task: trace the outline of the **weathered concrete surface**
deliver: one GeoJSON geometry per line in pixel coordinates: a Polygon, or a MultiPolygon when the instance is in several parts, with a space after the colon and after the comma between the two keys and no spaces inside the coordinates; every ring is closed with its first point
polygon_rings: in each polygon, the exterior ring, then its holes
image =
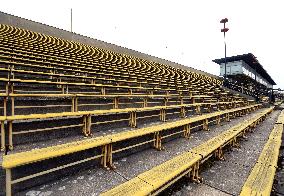
{"type": "Polygon", "coordinates": [[[32,196],[36,195],[41,196],[56,195],[60,196],[67,195],[65,196],[76,195],[98,195],[95,193],[101,192],[114,186],[122,183],[127,180],[113,171],[108,171],[99,167],[100,168],[96,167],[80,173],[77,173],[70,177],[66,177],[60,180],[32,189],[26,191],[22,193],[18,193],[15,195],[23,195],[32,196]]]}
{"type": "MultiPolygon", "coordinates": [[[[204,184],[224,193],[228,193],[232,195],[238,195],[240,192],[242,187],[250,173],[259,156],[278,117],[280,111],[275,111],[269,116],[268,116],[264,122],[258,126],[256,128],[253,133],[247,133],[247,139],[244,139],[240,142],[241,148],[234,148],[231,150],[226,152],[225,155],[226,161],[215,161],[212,163],[210,163],[210,167],[205,167],[201,173],[201,175],[204,179],[204,184]]],[[[192,184],[187,182],[182,185],[180,185],[182,188],[174,193],[175,196],[178,192],[178,195],[188,195],[188,191],[186,187],[192,184]]],[[[195,188],[195,185],[192,189],[190,194],[196,193],[200,193],[200,188],[195,188]]],[[[201,190],[201,194],[203,194],[202,189],[201,190]]],[[[204,194],[207,195],[212,195],[210,194],[204,194]]]]}
{"type": "MultiPolygon", "coordinates": [[[[18,193],[18,195],[29,195],[32,193],[44,194],[49,193],[53,195],[96,195],[113,187],[149,169],[168,160],[181,153],[194,147],[226,130],[232,126],[243,121],[244,119],[248,119],[263,109],[256,112],[255,113],[231,120],[231,122],[227,123],[220,127],[216,126],[212,127],[210,131],[206,132],[202,131],[197,131],[192,133],[192,137],[189,141],[183,138],[177,138],[164,143],[165,151],[157,151],[151,148],[141,151],[126,157],[120,158],[115,160],[116,170],[112,171],[108,171],[98,168],[91,170],[74,173],[65,180],[59,180],[49,183],[44,186],[40,186],[18,193]],[[88,178],[93,175],[92,179],[88,178]],[[64,191],[62,191],[62,187],[64,187],[64,191]]],[[[206,189],[206,191],[210,191],[212,189],[206,189]]],[[[218,191],[214,192],[218,195],[218,191]]]]}
{"type": "Polygon", "coordinates": [[[136,57],[151,61],[160,63],[183,69],[210,76],[216,78],[220,79],[219,77],[205,72],[200,70],[195,69],[176,63],[163,59],[146,54],[133,50],[102,41],[85,36],[74,33],[64,30],[47,25],[36,22],[15,16],[1,12],[0,13],[0,24],[5,24],[10,25],[21,28],[37,32],[53,36],[68,40],[74,41],[89,45],[123,54],[127,54],[136,57]]]}
{"type": "MultiPolygon", "coordinates": [[[[200,184],[192,183],[190,184],[184,185],[182,188],[182,190],[179,190],[173,193],[168,194],[170,195],[179,196],[183,195],[192,196],[227,196],[231,195],[215,188],[209,186],[205,184],[200,184]]],[[[166,195],[168,195],[167,193],[166,195]]]]}

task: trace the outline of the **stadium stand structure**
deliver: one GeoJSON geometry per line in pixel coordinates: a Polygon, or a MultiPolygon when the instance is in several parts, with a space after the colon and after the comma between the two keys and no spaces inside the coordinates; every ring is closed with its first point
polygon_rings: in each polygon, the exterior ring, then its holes
{"type": "MultiPolygon", "coordinates": [[[[4,20],[3,18],[15,17],[0,13],[3,17],[0,21],[0,105],[1,141],[1,166],[5,171],[5,191],[7,196],[18,193],[23,190],[64,176],[93,164],[101,165],[107,169],[116,169],[112,160],[138,152],[142,149],[153,147],[158,150],[163,150],[163,143],[168,138],[179,136],[189,139],[191,131],[209,131],[209,127],[230,121],[230,119],[256,111],[263,106],[247,98],[223,89],[221,80],[212,75],[178,66],[171,66],[161,59],[159,62],[136,56],[90,45],[41,33],[21,27],[23,19],[17,19],[19,24],[10,25],[14,20],[4,20]],[[116,129],[117,133],[110,133],[109,129],[116,129]]],[[[198,173],[199,165],[212,155],[222,159],[223,155],[222,149],[227,145],[236,146],[238,137],[244,135],[247,130],[262,121],[266,115],[273,111],[272,107],[264,110],[248,121],[236,126],[189,151],[141,175],[127,183],[128,188],[145,185],[144,190],[136,190],[143,194],[157,193],[164,189],[181,177],[189,173],[196,182],[200,179],[198,173]],[[151,183],[162,176],[163,181],[151,183]],[[160,172],[166,167],[171,169],[160,172]]]]}
{"type": "Polygon", "coordinates": [[[226,75],[227,79],[223,81],[225,86],[235,90],[247,95],[255,97],[256,99],[260,99],[263,97],[270,97],[271,101],[275,103],[275,96],[273,92],[273,85],[276,85],[275,81],[271,77],[263,67],[252,53],[228,57],[225,60],[224,58],[212,60],[212,61],[220,65],[220,75],[225,75],[225,62],[227,67],[226,71],[226,75]]]}
{"type": "Polygon", "coordinates": [[[267,114],[271,112],[273,108],[269,108],[259,114],[255,117],[251,119],[241,123],[233,127],[219,135],[209,140],[187,152],[184,153],[160,165],[153,168],[147,172],[143,173],[121,185],[101,195],[155,195],[157,194],[185,175],[188,175],[194,181],[200,182],[201,178],[198,173],[199,165],[210,158],[211,156],[215,156],[219,159],[224,159],[223,154],[223,149],[228,145],[234,146],[238,145],[237,142],[237,138],[244,135],[246,131],[257,125],[267,114]],[[145,186],[141,186],[141,184],[146,184],[145,186]]]}

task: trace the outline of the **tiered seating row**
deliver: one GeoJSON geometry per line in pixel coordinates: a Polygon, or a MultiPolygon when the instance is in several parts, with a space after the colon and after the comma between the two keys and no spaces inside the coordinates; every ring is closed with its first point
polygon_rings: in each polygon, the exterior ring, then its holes
{"type": "Polygon", "coordinates": [[[61,131],[65,134],[79,130],[86,136],[91,137],[95,126],[102,124],[120,123],[127,120],[130,127],[137,128],[139,119],[158,117],[163,124],[133,130],[110,135],[87,139],[55,146],[23,152],[5,155],[3,161],[3,166],[6,170],[6,183],[7,195],[11,195],[12,185],[56,171],[96,159],[100,159],[103,166],[107,168],[113,168],[112,156],[117,153],[154,142],[155,149],[162,150],[162,139],[178,135],[182,135],[188,139],[191,130],[201,128],[209,131],[209,124],[219,124],[224,119],[228,121],[231,117],[244,114],[260,107],[260,105],[249,105],[246,99],[239,96],[235,96],[221,88],[222,83],[219,79],[154,62],[74,42],[6,25],[0,24],[0,113],[1,135],[1,150],[12,150],[15,145],[22,144],[16,140],[21,139],[26,142],[24,134],[39,134],[30,136],[40,140],[44,139],[36,137],[41,133],[48,131],[61,131]],[[56,162],[56,158],[64,156],[71,156],[77,153],[79,160],[67,159],[70,163],[60,162],[59,166],[49,165],[41,171],[17,173],[22,167],[29,166],[45,161],[56,162]],[[184,119],[173,122],[165,123],[169,117],[173,118],[178,115],[184,119]],[[204,111],[209,113],[189,118],[185,118],[192,113],[200,114],[204,111]]]}
{"type": "MultiPolygon", "coordinates": [[[[156,125],[110,135],[87,139],[55,146],[44,148],[31,150],[26,152],[10,154],[3,157],[2,167],[6,169],[6,189],[7,195],[10,195],[12,190],[11,185],[46,174],[66,168],[85,162],[96,159],[101,158],[102,165],[107,168],[112,168],[114,167],[112,159],[113,154],[153,142],[155,149],[162,150],[162,139],[175,135],[180,134],[189,139],[191,125],[197,122],[202,122],[201,126],[203,130],[209,130],[209,121],[219,124],[222,119],[230,120],[230,116],[236,117],[235,116],[247,113],[260,107],[260,105],[252,105],[249,106],[222,111],[206,114],[188,119],[179,120],[174,122],[164,123],[160,125],[156,125]],[[69,163],[42,171],[21,177],[17,179],[12,179],[11,173],[12,169],[42,161],[77,153],[91,149],[95,149],[98,148],[103,148],[101,153],[94,154],[90,157],[69,163]],[[136,138],[141,138],[146,136],[151,136],[153,139],[143,141],[125,146],[122,148],[118,148],[119,141],[127,145],[126,141],[136,138]],[[183,129],[173,132],[167,132],[170,130],[174,130],[179,127],[183,129]]],[[[92,150],[93,153],[95,150],[92,150]]]]}
{"type": "Polygon", "coordinates": [[[159,117],[160,121],[164,122],[167,120],[167,116],[173,114],[168,111],[172,109],[178,110],[177,112],[181,118],[185,118],[189,112],[194,111],[195,114],[201,114],[202,110],[206,109],[207,112],[211,112],[215,109],[216,110],[234,108],[245,106],[241,103],[237,102],[232,104],[231,102],[220,102],[215,103],[206,103],[184,104],[179,105],[159,106],[152,107],[134,108],[114,109],[104,110],[86,111],[70,112],[56,113],[38,114],[24,115],[4,116],[0,116],[1,132],[1,150],[4,151],[7,143],[11,151],[14,147],[13,136],[15,135],[18,137],[23,134],[31,134],[39,132],[60,130],[70,128],[80,128],[85,136],[91,136],[92,134],[91,130],[92,126],[104,123],[113,123],[117,122],[128,121],[130,127],[137,127],[137,120],[144,118],[151,118],[155,116],[159,117]],[[63,124],[60,126],[56,125],[56,126],[47,125],[43,128],[33,128],[26,130],[14,131],[13,125],[15,121],[23,121],[40,119],[43,120],[59,118],[63,118],[63,122],[66,117],[78,117],[83,119],[75,122],[78,124],[71,123],[63,124]],[[100,122],[95,122],[92,118],[104,115],[119,114],[124,114],[129,114],[129,118],[109,119],[111,120],[100,122]],[[137,113],[148,112],[152,111],[159,111],[159,114],[147,116],[147,114],[137,117],[137,113]],[[8,140],[6,143],[5,138],[7,134],[8,140]],[[8,125],[5,131],[5,124],[8,125]]]}
{"type": "Polygon", "coordinates": [[[199,166],[211,156],[215,156],[219,159],[223,159],[224,157],[222,149],[226,146],[229,145],[233,146],[236,145],[237,139],[240,136],[244,135],[246,131],[257,124],[265,118],[265,116],[273,110],[273,108],[269,108],[253,117],[253,118],[245,121],[216,136],[211,139],[187,152],[184,153],[162,164],[155,167],[116,187],[100,195],[103,195],[149,195],[155,195],[159,193],[164,190],[183,176],[188,175],[194,181],[199,182],[201,178],[199,175],[199,166]]]}
{"type": "MultiPolygon", "coordinates": [[[[2,43],[9,45],[12,50],[17,46],[20,45],[16,53],[12,52],[12,56],[7,56],[9,60],[9,65],[11,65],[11,60],[14,59],[22,61],[24,59],[34,57],[33,62],[40,62],[40,64],[47,64],[50,68],[54,68],[53,62],[49,60],[57,56],[57,63],[55,63],[55,67],[59,67],[66,66],[71,67],[75,65],[74,69],[77,68],[83,69],[84,67],[92,67],[92,70],[85,70],[85,75],[87,71],[107,71],[108,75],[113,76],[114,72],[119,72],[126,68],[124,63],[122,67],[119,67],[119,61],[115,61],[107,67],[103,58],[103,64],[97,60],[102,60],[100,57],[106,56],[106,59],[109,55],[112,57],[116,55],[116,59],[128,59],[123,61],[128,62],[129,56],[116,54],[111,52],[88,46],[86,46],[76,51],[85,52],[88,57],[86,60],[75,54],[73,50],[71,54],[68,50],[77,46],[76,44],[63,40],[59,40],[62,42],[66,42],[70,48],[64,46],[62,50],[60,45],[48,42],[35,38],[36,37],[43,37],[48,38],[51,40],[59,39],[44,35],[20,29],[8,26],[2,25],[2,31],[1,38],[3,39],[2,43]],[[19,58],[15,57],[15,55],[19,55],[22,51],[18,50],[23,48],[36,54],[35,56],[30,54],[19,58]],[[48,58],[43,53],[41,52],[48,51],[48,58]],[[41,58],[42,55],[46,57],[37,61],[37,58],[41,58]],[[28,34],[35,34],[31,38],[28,34]],[[52,49],[59,52],[52,52],[52,49]],[[91,51],[92,55],[89,55],[91,51]],[[95,60],[95,64],[93,64],[95,60]],[[96,70],[94,70],[96,66],[96,70]]],[[[164,81],[171,79],[173,85],[181,85],[187,81],[183,76],[186,72],[182,70],[169,67],[170,66],[159,65],[167,71],[162,71],[162,75],[160,70],[157,72],[150,72],[153,68],[157,67],[157,63],[148,62],[140,59],[134,59],[138,61],[131,62],[128,64],[134,68],[137,68],[136,63],[139,62],[138,69],[140,70],[133,74],[138,78],[145,80],[149,79],[154,80],[159,84],[164,81]],[[144,71],[140,69],[140,68],[144,66],[144,71]],[[179,74],[180,71],[183,74],[179,74]]],[[[116,74],[119,78],[122,75],[130,75],[131,70],[127,69],[128,73],[123,72],[116,74]]],[[[198,74],[191,74],[192,78],[189,80],[197,78],[198,74]]],[[[102,75],[106,75],[107,73],[103,73],[102,75]]],[[[113,59],[111,57],[110,63],[113,59]]],[[[65,77],[62,74],[61,77],[65,77]]]]}
{"type": "MultiPolygon", "coordinates": [[[[22,114],[26,115],[38,113],[49,113],[50,110],[54,112],[74,112],[79,111],[94,110],[101,107],[112,109],[110,108],[116,109],[126,107],[130,107],[130,105],[138,105],[141,107],[147,107],[151,105],[155,106],[160,105],[170,105],[196,103],[212,103],[217,102],[217,98],[205,95],[189,95],[188,97],[184,97],[179,95],[150,95],[146,94],[134,95],[118,95],[120,94],[112,95],[99,95],[67,94],[15,94],[13,93],[8,96],[4,94],[0,95],[0,97],[3,97],[3,115],[17,115],[22,114]],[[56,101],[52,100],[57,97],[56,101]],[[35,107],[38,110],[34,111],[35,107]],[[56,110],[52,109],[56,107],[56,110]],[[51,98],[51,100],[47,99],[51,98]]],[[[244,101],[232,101],[231,100],[232,104],[237,103],[246,102],[244,101]]]]}
{"type": "Polygon", "coordinates": [[[244,185],[240,194],[241,196],[258,195],[267,196],[271,195],[272,187],[274,181],[274,177],[276,172],[278,160],[279,152],[282,141],[283,128],[284,116],[284,111],[282,111],[263,149],[256,163],[252,169],[250,174],[244,185]]]}
{"type": "MultiPolygon", "coordinates": [[[[58,111],[63,112],[74,112],[82,110],[86,110],[87,106],[94,109],[98,106],[102,105],[85,100],[82,104],[78,103],[78,99],[89,99],[112,97],[112,103],[107,103],[110,108],[112,105],[115,110],[119,107],[119,97],[123,96],[134,98],[141,98],[141,96],[152,96],[156,95],[166,99],[171,98],[176,99],[182,104],[182,102],[195,103],[196,98],[200,102],[204,102],[204,100],[213,101],[218,97],[219,101],[244,101],[244,99],[233,97],[220,88],[221,81],[211,77],[175,68],[170,66],[148,61],[123,54],[120,54],[90,46],[61,39],[22,29],[0,24],[0,68],[1,72],[0,83],[3,87],[0,93],[0,99],[2,103],[0,109],[4,115],[30,114],[29,111],[40,113],[48,113],[58,107],[58,111]]],[[[134,103],[142,105],[141,100],[134,103]]],[[[127,105],[133,104],[130,100],[127,105]]],[[[162,104],[159,99],[157,104],[162,104]]],[[[143,104],[147,102],[143,99],[143,104]]]]}

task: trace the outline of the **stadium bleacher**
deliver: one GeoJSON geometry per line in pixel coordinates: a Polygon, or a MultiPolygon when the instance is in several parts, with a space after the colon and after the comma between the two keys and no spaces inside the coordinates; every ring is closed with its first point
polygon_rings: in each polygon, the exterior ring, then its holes
{"type": "Polygon", "coordinates": [[[223,159],[223,154],[222,150],[225,146],[229,145],[236,146],[237,138],[243,135],[250,126],[254,126],[260,122],[266,115],[272,111],[272,108],[269,108],[255,117],[251,119],[246,122],[243,122],[233,127],[219,135],[209,140],[187,152],[184,153],[160,165],[155,167],[148,171],[139,175],[123,184],[116,187],[109,191],[102,194],[103,195],[148,195],[157,194],[175,182],[183,176],[187,175],[192,178],[192,180],[199,182],[201,178],[198,174],[198,170],[200,163],[206,161],[209,157],[214,155],[219,159],[223,159]],[[141,184],[147,183],[146,188],[141,188],[141,184]]]}
{"type": "MultiPolygon", "coordinates": [[[[107,169],[116,169],[113,163],[114,155],[125,156],[124,151],[135,153],[135,148],[148,145],[158,150],[163,150],[163,143],[167,138],[179,136],[189,139],[192,130],[198,130],[209,131],[210,126],[228,122],[233,118],[259,110],[263,106],[237,94],[222,89],[222,80],[209,76],[128,55],[122,54],[72,41],[67,40],[0,23],[0,107],[2,167],[6,172],[6,195],[11,195],[32,186],[28,184],[13,189],[13,185],[22,183],[64,169],[97,160],[97,164],[107,169]],[[108,132],[114,128],[117,132],[108,132]]],[[[147,172],[109,192],[113,194],[130,189],[129,195],[138,194],[142,195],[155,193],[165,189],[179,178],[190,173],[195,181],[199,181],[198,170],[199,166],[208,156],[215,155],[222,160],[222,148],[228,145],[237,145],[237,138],[245,134],[248,129],[256,126],[274,108],[268,108],[263,111],[253,118],[236,126],[193,149],[147,172]],[[162,172],[163,168],[172,168],[162,172]],[[156,181],[157,177],[165,181],[156,181]],[[138,188],[144,183],[143,189],[138,188]]]]}

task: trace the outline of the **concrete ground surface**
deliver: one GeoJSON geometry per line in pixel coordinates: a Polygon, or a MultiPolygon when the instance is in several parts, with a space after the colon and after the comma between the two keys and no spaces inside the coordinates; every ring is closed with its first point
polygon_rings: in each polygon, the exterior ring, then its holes
{"type": "MultiPolygon", "coordinates": [[[[166,150],[160,151],[150,148],[136,153],[129,156],[117,159],[114,163],[118,169],[107,171],[99,166],[85,171],[82,171],[46,184],[41,186],[35,187],[15,194],[18,195],[69,195],[97,195],[130,179],[141,173],[150,169],[172,158],[177,155],[194,147],[217,135],[235,125],[263,110],[263,108],[253,113],[233,119],[229,122],[222,122],[223,126],[211,126],[209,131],[197,131],[192,133],[189,140],[182,138],[176,138],[163,144],[166,150]]],[[[238,193],[241,187],[251,168],[254,164],[263,145],[280,111],[275,111],[252,133],[248,134],[248,139],[241,142],[242,147],[239,149],[234,149],[230,152],[226,152],[226,161],[215,161],[210,168],[205,169],[201,174],[205,179],[204,184],[195,184],[191,182],[183,184],[175,184],[181,189],[172,192],[173,195],[225,195],[238,193]],[[245,167],[246,172],[243,171],[245,167]]],[[[165,190],[170,192],[172,190],[165,190]]],[[[161,194],[168,194],[166,192],[161,194]]]]}
{"type": "Polygon", "coordinates": [[[204,178],[203,184],[197,185],[187,181],[180,184],[180,189],[175,190],[172,195],[212,195],[211,193],[207,194],[207,189],[214,189],[214,195],[217,191],[219,195],[227,194],[232,195],[239,195],[240,192],[243,186],[259,156],[278,117],[280,111],[275,111],[268,116],[264,122],[257,126],[252,133],[248,133],[246,139],[242,139],[240,142],[241,148],[233,148],[225,153],[225,161],[214,161],[211,165],[211,167],[203,168],[200,175],[204,178]],[[188,191],[190,188],[190,193],[188,191]],[[204,193],[203,190],[203,186],[204,188],[204,193]]]}

